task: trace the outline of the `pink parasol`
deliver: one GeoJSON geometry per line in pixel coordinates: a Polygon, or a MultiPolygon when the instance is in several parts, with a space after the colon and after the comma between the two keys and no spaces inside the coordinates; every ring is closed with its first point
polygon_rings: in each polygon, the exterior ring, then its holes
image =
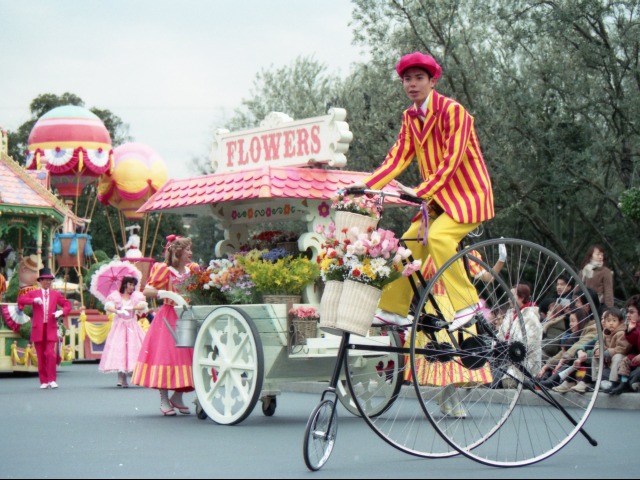
{"type": "Polygon", "coordinates": [[[115,291],[119,291],[121,284],[123,278],[127,276],[136,278],[138,281],[137,289],[139,289],[142,276],[141,272],[131,263],[115,260],[99,268],[94,274],[91,281],[90,292],[99,300],[104,303],[109,295],[115,291]]]}

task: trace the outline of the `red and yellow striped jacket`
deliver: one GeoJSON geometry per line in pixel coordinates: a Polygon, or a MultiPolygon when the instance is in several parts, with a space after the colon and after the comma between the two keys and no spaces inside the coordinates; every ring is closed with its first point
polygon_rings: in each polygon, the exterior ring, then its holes
{"type": "Polygon", "coordinates": [[[416,189],[418,196],[425,199],[432,199],[440,205],[449,216],[459,223],[479,223],[494,217],[493,193],[490,179],[480,147],[473,123],[474,119],[461,105],[449,98],[439,94],[433,89],[429,99],[424,125],[421,129],[421,119],[410,117],[408,108],[403,114],[401,131],[396,142],[390,150],[384,162],[365,182],[371,189],[380,189],[403,172],[416,156],[424,182],[416,189]]]}

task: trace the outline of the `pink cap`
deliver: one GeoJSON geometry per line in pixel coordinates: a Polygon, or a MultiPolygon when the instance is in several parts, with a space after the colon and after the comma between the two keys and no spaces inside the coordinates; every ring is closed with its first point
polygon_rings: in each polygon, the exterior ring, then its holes
{"type": "Polygon", "coordinates": [[[442,70],[440,66],[432,56],[417,52],[409,54],[402,57],[396,66],[396,70],[399,76],[402,77],[404,72],[411,67],[418,67],[426,70],[430,73],[434,80],[438,80],[441,76],[442,70]]]}

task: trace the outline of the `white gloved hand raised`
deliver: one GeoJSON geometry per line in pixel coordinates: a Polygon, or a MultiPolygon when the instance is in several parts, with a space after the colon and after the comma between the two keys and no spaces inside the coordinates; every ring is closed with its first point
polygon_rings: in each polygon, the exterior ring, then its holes
{"type": "MultiPolygon", "coordinates": [[[[499,261],[505,263],[507,259],[507,254],[506,245],[504,244],[499,244],[499,261]]],[[[500,237],[503,238],[505,237],[500,237]]]]}
{"type": "Polygon", "coordinates": [[[43,305],[43,302],[41,298],[35,298],[33,302],[35,304],[39,305],[43,305]]]}
{"type": "Polygon", "coordinates": [[[61,317],[62,315],[63,317],[63,312],[62,310],[58,310],[54,313],[54,317],[57,319],[61,317]]]}

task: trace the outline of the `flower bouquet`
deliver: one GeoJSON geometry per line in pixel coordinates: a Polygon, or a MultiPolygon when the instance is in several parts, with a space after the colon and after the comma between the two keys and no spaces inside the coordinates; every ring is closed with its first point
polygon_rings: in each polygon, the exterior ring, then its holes
{"type": "Polygon", "coordinates": [[[239,264],[234,256],[229,256],[228,259],[220,259],[212,260],[206,268],[193,265],[189,268],[191,275],[187,276],[184,281],[177,285],[178,289],[183,296],[188,299],[190,304],[197,305],[251,304],[258,303],[256,290],[249,276],[239,264]]]}
{"type": "Polygon", "coordinates": [[[336,231],[338,240],[344,240],[347,231],[352,228],[357,228],[362,232],[367,232],[371,229],[376,228],[383,212],[383,207],[376,198],[363,195],[350,196],[341,194],[336,197],[333,202],[332,207],[336,212],[336,231]]]}
{"type": "Polygon", "coordinates": [[[212,289],[209,285],[210,279],[208,270],[196,264],[191,264],[187,266],[189,274],[184,276],[182,280],[173,284],[179,294],[183,296],[188,303],[192,305],[221,305],[226,303],[224,297],[220,291],[216,289],[212,289]]]}
{"type": "Polygon", "coordinates": [[[229,255],[228,259],[214,260],[211,261],[208,269],[210,281],[206,286],[217,289],[222,293],[228,304],[254,304],[259,302],[259,296],[249,274],[245,270],[237,260],[240,256],[229,255]]]}

